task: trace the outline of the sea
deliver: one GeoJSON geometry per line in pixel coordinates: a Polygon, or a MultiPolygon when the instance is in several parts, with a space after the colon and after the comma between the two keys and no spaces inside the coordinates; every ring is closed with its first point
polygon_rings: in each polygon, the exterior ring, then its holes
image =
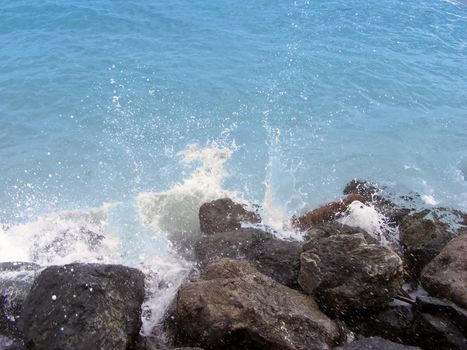
{"type": "MultiPolygon", "coordinates": [[[[354,179],[370,180],[396,201],[411,197],[418,207],[447,207],[467,211],[467,2],[463,0],[256,0],[89,1],[85,0],[0,0],[0,261],[29,261],[45,266],[75,262],[118,263],[138,267],[146,273],[147,299],[143,307],[143,334],[150,334],[157,328],[177,290],[194,263],[174,249],[174,242],[199,235],[198,209],[202,203],[227,196],[250,206],[258,205],[265,224],[282,238],[300,239],[299,235],[287,228],[288,217],[340,198],[345,184],[354,179]]],[[[382,219],[372,208],[359,211],[351,221],[356,225],[377,228],[382,219]]]]}

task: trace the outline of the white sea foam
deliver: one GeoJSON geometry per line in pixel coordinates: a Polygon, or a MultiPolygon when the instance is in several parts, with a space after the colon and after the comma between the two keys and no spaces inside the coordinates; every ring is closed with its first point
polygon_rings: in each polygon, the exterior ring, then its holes
{"type": "Polygon", "coordinates": [[[169,239],[175,242],[193,239],[200,234],[198,214],[200,206],[204,203],[222,197],[238,198],[238,194],[222,189],[222,180],[229,175],[224,168],[224,164],[229,158],[235,148],[235,144],[230,148],[222,148],[215,145],[200,149],[197,145],[189,145],[187,149],[178,153],[182,158],[182,162],[187,165],[198,162],[200,166],[195,169],[189,177],[165,191],[140,193],[137,198],[136,203],[143,224],[159,233],[166,234],[169,239]]]}
{"type": "Polygon", "coordinates": [[[384,245],[388,245],[398,240],[398,229],[392,227],[388,224],[388,220],[382,213],[378,212],[372,204],[365,205],[359,201],[354,201],[349,206],[346,215],[338,220],[341,223],[349,226],[361,228],[378,240],[384,245]]]}
{"type": "Polygon", "coordinates": [[[102,207],[90,209],[51,213],[42,216],[32,221],[26,223],[3,227],[0,231],[0,261],[19,261],[32,262],[45,266],[56,264],[64,264],[78,261],[111,263],[117,261],[119,256],[119,248],[118,241],[110,234],[106,230],[109,210],[114,206],[106,203],[102,207]]]}

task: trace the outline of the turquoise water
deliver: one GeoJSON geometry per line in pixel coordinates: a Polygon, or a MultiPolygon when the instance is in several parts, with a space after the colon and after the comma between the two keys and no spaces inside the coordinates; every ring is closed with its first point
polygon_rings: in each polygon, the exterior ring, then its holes
{"type": "Polygon", "coordinates": [[[261,203],[268,184],[274,204],[289,213],[339,197],[344,184],[356,176],[373,180],[399,193],[414,191],[432,198],[440,205],[467,209],[467,11],[466,1],[423,0],[419,1],[219,1],[204,0],[159,2],[113,1],[22,1],[0,1],[0,219],[0,223],[24,222],[44,213],[101,206],[105,202],[133,202],[140,192],[162,192],[189,177],[192,168],[183,167],[177,154],[195,142],[200,148],[216,146],[234,150],[224,167],[230,176],[222,179],[223,189],[240,192],[244,198],[261,203]]]}

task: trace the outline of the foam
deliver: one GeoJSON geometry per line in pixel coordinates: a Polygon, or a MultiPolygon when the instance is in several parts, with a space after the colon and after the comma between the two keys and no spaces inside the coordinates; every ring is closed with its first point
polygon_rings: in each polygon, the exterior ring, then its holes
{"type": "Polygon", "coordinates": [[[157,233],[166,235],[172,241],[192,240],[200,234],[198,214],[200,206],[206,202],[223,197],[238,198],[238,193],[222,189],[222,180],[229,175],[224,169],[224,165],[235,149],[235,144],[230,148],[222,148],[214,144],[202,149],[193,144],[188,146],[186,150],[178,153],[184,165],[189,165],[193,163],[199,163],[198,167],[193,171],[189,177],[165,191],[159,192],[147,192],[141,193],[137,196],[136,203],[142,223],[157,233]]]}
{"type": "Polygon", "coordinates": [[[65,264],[73,262],[93,262],[110,263],[118,261],[119,253],[118,241],[106,229],[109,211],[115,206],[111,204],[104,204],[103,207],[79,210],[49,213],[27,223],[5,226],[0,231],[0,261],[17,261],[32,262],[44,266],[65,264]]]}
{"type": "Polygon", "coordinates": [[[341,223],[349,226],[361,228],[367,232],[373,237],[378,240],[384,245],[386,246],[394,242],[398,241],[399,237],[398,229],[390,226],[386,217],[382,213],[378,212],[374,205],[370,204],[364,204],[359,201],[353,201],[348,207],[347,214],[338,220],[341,223]]]}

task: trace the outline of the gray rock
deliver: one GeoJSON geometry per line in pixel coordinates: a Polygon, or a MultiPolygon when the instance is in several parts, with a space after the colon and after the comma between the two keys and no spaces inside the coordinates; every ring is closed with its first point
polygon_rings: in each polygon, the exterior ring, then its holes
{"type": "Polygon", "coordinates": [[[416,336],[411,329],[414,321],[414,317],[411,305],[396,305],[375,314],[368,314],[353,320],[349,325],[352,331],[367,337],[376,336],[398,343],[414,345],[416,341],[416,336]]]}
{"type": "Polygon", "coordinates": [[[35,278],[39,272],[40,266],[36,264],[24,262],[5,262],[0,264],[0,334],[13,339],[19,338],[20,334],[16,324],[21,314],[22,306],[33,284],[35,278]]]}
{"type": "Polygon", "coordinates": [[[368,337],[370,338],[365,338],[354,341],[342,347],[334,348],[337,350],[415,350],[420,348],[400,344],[378,337],[368,337]]]}
{"type": "Polygon", "coordinates": [[[430,297],[417,297],[416,304],[414,308],[414,315],[415,319],[412,327],[412,331],[416,338],[418,343],[423,349],[434,350],[442,349],[467,350],[467,311],[451,303],[438,299],[430,297]]]}
{"type": "Polygon", "coordinates": [[[237,230],[201,237],[195,246],[195,251],[196,257],[202,269],[210,263],[223,258],[244,259],[248,261],[261,272],[281,283],[291,287],[297,287],[297,282],[300,260],[301,246],[299,242],[282,240],[275,237],[271,234],[260,230],[243,228],[237,230]]]}
{"type": "Polygon", "coordinates": [[[81,264],[71,264],[63,266],[52,266],[45,269],[37,278],[24,304],[22,315],[19,325],[24,335],[25,344],[28,348],[41,349],[127,349],[133,342],[138,334],[141,324],[141,306],[144,296],[144,275],[139,270],[119,265],[81,264]]]}
{"type": "Polygon", "coordinates": [[[303,290],[316,296],[322,307],[338,315],[344,315],[352,312],[382,308],[397,294],[403,284],[403,269],[401,259],[393,251],[378,244],[369,243],[362,232],[352,234],[341,234],[311,239],[304,244],[298,281],[303,290]]]}
{"type": "Polygon", "coordinates": [[[261,219],[258,214],[246,210],[243,205],[234,202],[228,198],[222,198],[204,204],[200,207],[199,214],[200,228],[202,233],[207,234],[211,234],[240,229],[242,222],[249,223],[260,223],[261,219]]]}
{"type": "Polygon", "coordinates": [[[449,241],[453,236],[449,229],[449,225],[435,218],[429,218],[430,211],[426,210],[405,216],[402,220],[399,228],[400,234],[400,241],[406,248],[408,259],[410,263],[413,275],[418,276],[424,266],[430,262],[441,250],[449,241]]]}
{"type": "Polygon", "coordinates": [[[211,349],[292,349],[296,350],[315,349],[329,349],[338,342],[340,335],[338,326],[320,311],[313,299],[297,291],[282,285],[259,272],[246,262],[228,259],[223,259],[209,265],[198,280],[183,285],[178,294],[176,315],[177,331],[177,340],[180,345],[193,345],[211,349]]]}
{"type": "Polygon", "coordinates": [[[462,307],[467,309],[467,230],[450,241],[442,250],[423,270],[421,276],[421,282],[424,288],[432,295],[438,297],[445,298],[452,301],[462,307]]]}

